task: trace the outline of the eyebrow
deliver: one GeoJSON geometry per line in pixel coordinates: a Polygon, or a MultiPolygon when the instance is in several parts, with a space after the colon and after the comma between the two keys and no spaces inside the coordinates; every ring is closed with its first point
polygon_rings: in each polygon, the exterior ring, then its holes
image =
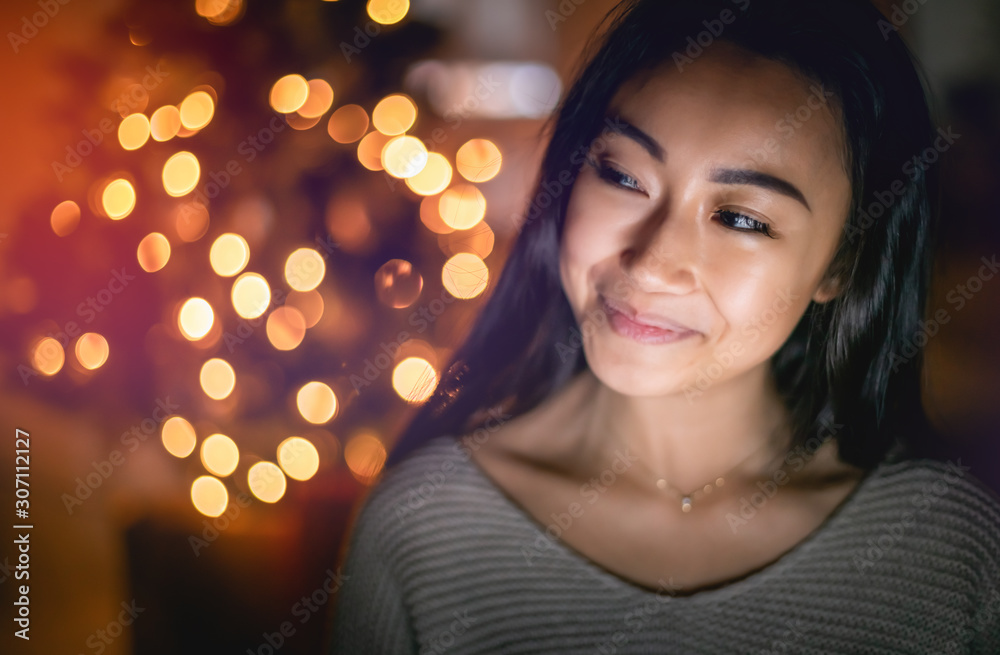
{"type": "MultiPolygon", "coordinates": [[[[800,203],[811,212],[811,208],[804,195],[796,186],[784,179],[765,173],[748,169],[717,168],[712,170],[709,180],[715,183],[731,185],[748,185],[757,187],[784,195],[800,203]]],[[[640,145],[654,158],[661,163],[665,162],[666,154],[662,146],[652,137],[631,123],[618,116],[613,118],[609,113],[606,122],[612,132],[621,134],[631,139],[640,145]]]]}

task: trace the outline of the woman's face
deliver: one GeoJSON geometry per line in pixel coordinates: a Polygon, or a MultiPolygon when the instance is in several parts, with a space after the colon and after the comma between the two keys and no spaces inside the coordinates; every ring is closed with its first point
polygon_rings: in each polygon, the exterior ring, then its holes
{"type": "Polygon", "coordinates": [[[832,95],[783,64],[757,57],[721,40],[680,71],[671,60],[648,75],[623,85],[610,104],[603,134],[594,140],[570,196],[560,253],[561,282],[580,325],[587,362],[599,380],[622,393],[642,396],[684,393],[693,399],[710,387],[759,367],[785,342],[811,301],[826,302],[837,293],[837,285],[824,277],[838,245],[849,208],[851,186],[842,164],[843,142],[832,95]]]}

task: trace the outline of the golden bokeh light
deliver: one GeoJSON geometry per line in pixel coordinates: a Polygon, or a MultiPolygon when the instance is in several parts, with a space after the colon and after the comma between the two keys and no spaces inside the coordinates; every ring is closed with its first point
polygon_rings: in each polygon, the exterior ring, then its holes
{"type": "Polygon", "coordinates": [[[190,422],[179,416],[172,416],[163,423],[161,430],[161,439],[165,449],[172,455],[179,458],[185,458],[193,452],[196,445],[196,433],[190,422]]]}
{"type": "Polygon", "coordinates": [[[151,135],[154,140],[161,142],[167,141],[177,136],[182,125],[179,111],[177,107],[172,105],[165,105],[154,111],[150,118],[150,125],[151,135]]]}
{"type": "Polygon", "coordinates": [[[105,187],[102,196],[102,206],[106,215],[113,220],[120,220],[128,216],[134,208],[136,203],[136,193],[131,183],[124,179],[120,178],[112,181],[105,187]]]}
{"type": "Polygon", "coordinates": [[[317,78],[308,81],[308,95],[306,101],[296,112],[302,117],[309,119],[318,119],[330,109],[332,105],[334,97],[334,92],[329,83],[322,79],[317,78]]]}
{"type": "Polygon", "coordinates": [[[137,258],[140,265],[144,271],[152,273],[161,270],[168,262],[171,254],[171,250],[169,242],[163,233],[154,232],[145,236],[140,242],[137,249],[137,258]]]}
{"type": "Polygon", "coordinates": [[[55,234],[60,237],[67,236],[75,230],[80,222],[81,212],[77,203],[71,200],[67,200],[58,204],[53,210],[50,217],[50,224],[55,234]]]}
{"type": "Polygon", "coordinates": [[[202,443],[200,451],[200,456],[203,466],[210,472],[221,477],[225,477],[231,474],[237,467],[239,460],[239,450],[235,442],[228,436],[216,433],[206,438],[202,443]]]}
{"type": "Polygon", "coordinates": [[[275,82],[270,91],[269,98],[270,106],[279,113],[292,113],[303,107],[308,98],[310,88],[308,82],[303,76],[296,74],[290,74],[284,76],[275,82]]]}
{"type": "Polygon", "coordinates": [[[199,15],[205,18],[211,23],[215,25],[227,25],[232,23],[242,15],[245,5],[244,0],[196,0],[196,10],[199,15]]]}
{"type": "Polygon", "coordinates": [[[364,484],[369,485],[375,481],[384,466],[386,455],[385,445],[375,436],[364,432],[351,438],[344,446],[344,458],[348,468],[355,477],[364,484]]]}
{"type": "Polygon", "coordinates": [[[261,461],[251,466],[248,472],[248,484],[251,491],[257,498],[265,502],[272,503],[277,502],[285,493],[287,486],[285,475],[277,465],[271,462],[261,461]]]}
{"type": "Polygon", "coordinates": [[[109,346],[107,340],[101,335],[97,333],[89,332],[81,335],[77,341],[75,347],[75,353],[77,359],[83,367],[89,370],[94,370],[102,366],[107,360],[109,356],[109,346]]]}
{"type": "Polygon", "coordinates": [[[427,166],[428,152],[423,142],[413,136],[396,136],[384,146],[381,156],[381,163],[386,172],[395,177],[403,179],[412,177],[420,173],[427,166]]]}
{"type": "Polygon", "coordinates": [[[439,198],[439,213],[443,222],[456,230],[469,229],[484,219],[486,211],[486,202],[485,198],[478,188],[470,184],[462,183],[446,190],[439,198]]]}
{"type": "Polygon", "coordinates": [[[419,209],[420,220],[425,227],[432,232],[439,235],[444,235],[455,231],[455,228],[448,225],[441,219],[439,204],[439,197],[428,197],[422,198],[419,209]]]}
{"type": "Polygon", "coordinates": [[[181,125],[188,130],[199,130],[208,125],[214,115],[215,103],[211,95],[204,91],[199,90],[191,93],[182,101],[179,107],[179,113],[181,125]]]}
{"type": "Polygon", "coordinates": [[[485,139],[473,139],[461,146],[456,154],[456,169],[466,179],[473,182],[483,182],[493,179],[500,171],[502,160],[501,151],[492,141],[485,139]]]}
{"type": "Polygon", "coordinates": [[[206,361],[200,369],[199,380],[203,391],[212,399],[219,400],[229,397],[235,386],[235,373],[233,367],[226,361],[220,358],[213,358],[206,361]]]}
{"type": "Polygon", "coordinates": [[[267,311],[271,298],[270,288],[265,278],[258,273],[244,273],[237,278],[233,285],[231,297],[234,308],[238,315],[244,318],[250,319],[259,317],[267,311]]]}
{"type": "Polygon", "coordinates": [[[225,277],[232,277],[241,272],[248,265],[250,255],[248,243],[241,235],[233,233],[225,233],[216,238],[211,247],[209,256],[211,265],[216,274],[225,277]]]}
{"type": "Polygon", "coordinates": [[[266,323],[266,333],[270,342],[276,349],[285,351],[292,350],[301,344],[305,336],[306,330],[306,320],[298,309],[285,305],[274,310],[268,317],[266,323]]]}
{"type": "Polygon", "coordinates": [[[374,277],[377,300],[390,307],[397,308],[404,308],[413,304],[421,293],[423,281],[421,275],[415,270],[410,262],[400,259],[392,259],[383,264],[376,273],[374,277]]]}
{"type": "Polygon", "coordinates": [[[484,291],[488,283],[488,268],[483,259],[471,253],[459,253],[447,260],[442,269],[442,282],[447,291],[456,298],[463,299],[468,299],[476,297],[484,291]]]}
{"type": "Polygon", "coordinates": [[[303,418],[312,424],[322,424],[331,420],[337,412],[338,405],[336,396],[329,386],[321,382],[311,381],[302,386],[297,393],[296,401],[298,410],[303,418]]]}
{"type": "Polygon", "coordinates": [[[212,476],[204,475],[194,480],[191,487],[191,497],[194,507],[202,514],[209,517],[216,517],[221,515],[228,505],[228,493],[223,483],[218,479],[212,476]]]}
{"type": "Polygon", "coordinates": [[[307,439],[293,435],[280,443],[277,449],[277,460],[283,471],[291,478],[300,481],[305,481],[311,479],[319,469],[319,455],[315,446],[307,439]]]}
{"type": "Polygon", "coordinates": [[[366,7],[368,15],[376,22],[385,25],[395,24],[403,19],[409,11],[409,0],[369,0],[366,7]]]}
{"type": "Polygon", "coordinates": [[[356,104],[347,104],[334,111],[329,120],[327,130],[331,138],[338,143],[345,144],[353,143],[364,137],[369,125],[369,117],[364,108],[356,104]]]}
{"type": "Polygon", "coordinates": [[[322,294],[316,290],[301,292],[292,290],[288,295],[286,301],[285,306],[295,308],[301,313],[307,329],[315,326],[323,316],[325,306],[322,294]]]}
{"type": "Polygon", "coordinates": [[[375,107],[372,113],[372,123],[376,130],[384,135],[391,136],[401,135],[412,127],[416,119],[416,108],[414,104],[407,96],[400,94],[393,94],[382,99],[375,107]]]}
{"type": "Polygon", "coordinates": [[[41,339],[37,342],[32,350],[31,357],[32,364],[35,370],[44,375],[51,376],[59,372],[65,363],[65,353],[63,347],[59,341],[51,337],[46,337],[41,339]]]}
{"type": "Polygon", "coordinates": [[[291,288],[297,291],[309,291],[316,288],[322,281],[325,275],[325,263],[323,258],[316,250],[309,248],[299,248],[290,254],[285,263],[284,272],[285,279],[291,288]]]}
{"type": "Polygon", "coordinates": [[[420,172],[415,175],[406,178],[406,183],[409,188],[419,195],[424,196],[436,195],[446,189],[452,180],[453,170],[446,157],[436,152],[430,152],[427,156],[426,164],[420,172]]]}
{"type": "Polygon", "coordinates": [[[377,131],[373,131],[362,138],[358,145],[357,153],[359,161],[366,169],[373,171],[383,171],[381,155],[383,149],[392,137],[383,134],[377,131]]]}
{"type": "Polygon", "coordinates": [[[189,340],[193,341],[203,338],[211,329],[214,322],[214,313],[210,304],[203,298],[195,297],[189,299],[182,305],[178,317],[178,324],[183,336],[189,340]]]}
{"type": "Polygon", "coordinates": [[[408,403],[415,404],[425,401],[433,392],[437,384],[438,378],[434,367],[425,359],[417,357],[406,357],[394,367],[392,375],[392,385],[397,394],[408,403]]]}
{"type": "Polygon", "coordinates": [[[200,177],[200,165],[194,154],[187,151],[181,151],[171,156],[164,164],[162,174],[163,187],[169,196],[178,197],[188,194],[196,187],[200,177]]]}
{"type": "Polygon", "coordinates": [[[133,113],[123,119],[118,128],[118,136],[119,142],[123,149],[130,151],[135,150],[141,147],[147,142],[150,137],[151,131],[149,119],[143,113],[133,113]]]}

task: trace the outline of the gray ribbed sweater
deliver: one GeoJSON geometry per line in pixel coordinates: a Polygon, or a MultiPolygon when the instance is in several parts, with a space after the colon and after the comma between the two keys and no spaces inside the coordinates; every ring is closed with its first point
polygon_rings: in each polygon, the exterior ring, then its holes
{"type": "Polygon", "coordinates": [[[881,654],[886,653],[1000,654],[1000,498],[959,463],[919,459],[884,462],[871,472],[820,527],[772,564],[738,581],[682,597],[666,586],[655,592],[620,578],[544,532],[545,528],[501,490],[468,455],[465,444],[441,435],[421,446],[384,475],[363,501],[349,537],[343,571],[346,576],[334,606],[332,653],[369,654],[576,653],[713,653],[881,654]]]}

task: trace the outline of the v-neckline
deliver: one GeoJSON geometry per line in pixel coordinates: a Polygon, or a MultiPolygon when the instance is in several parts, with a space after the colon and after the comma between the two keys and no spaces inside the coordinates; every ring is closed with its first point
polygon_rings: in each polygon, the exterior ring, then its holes
{"type": "MultiPolygon", "coordinates": [[[[844,515],[866,489],[882,468],[881,464],[864,473],[854,487],[827,515],[821,523],[803,538],[770,562],[743,575],[714,585],[701,587],[688,594],[667,594],[673,603],[697,604],[727,599],[744,593],[787,571],[799,562],[845,519],[844,515]]],[[[547,539],[553,547],[562,557],[608,585],[635,596],[661,596],[662,591],[617,574],[584,554],[561,539],[550,539],[546,533],[547,528],[529,511],[488,473],[471,455],[460,458],[466,461],[474,477],[523,523],[528,524],[535,536],[547,539]]],[[[457,441],[454,436],[445,436],[452,441],[457,441]]]]}

